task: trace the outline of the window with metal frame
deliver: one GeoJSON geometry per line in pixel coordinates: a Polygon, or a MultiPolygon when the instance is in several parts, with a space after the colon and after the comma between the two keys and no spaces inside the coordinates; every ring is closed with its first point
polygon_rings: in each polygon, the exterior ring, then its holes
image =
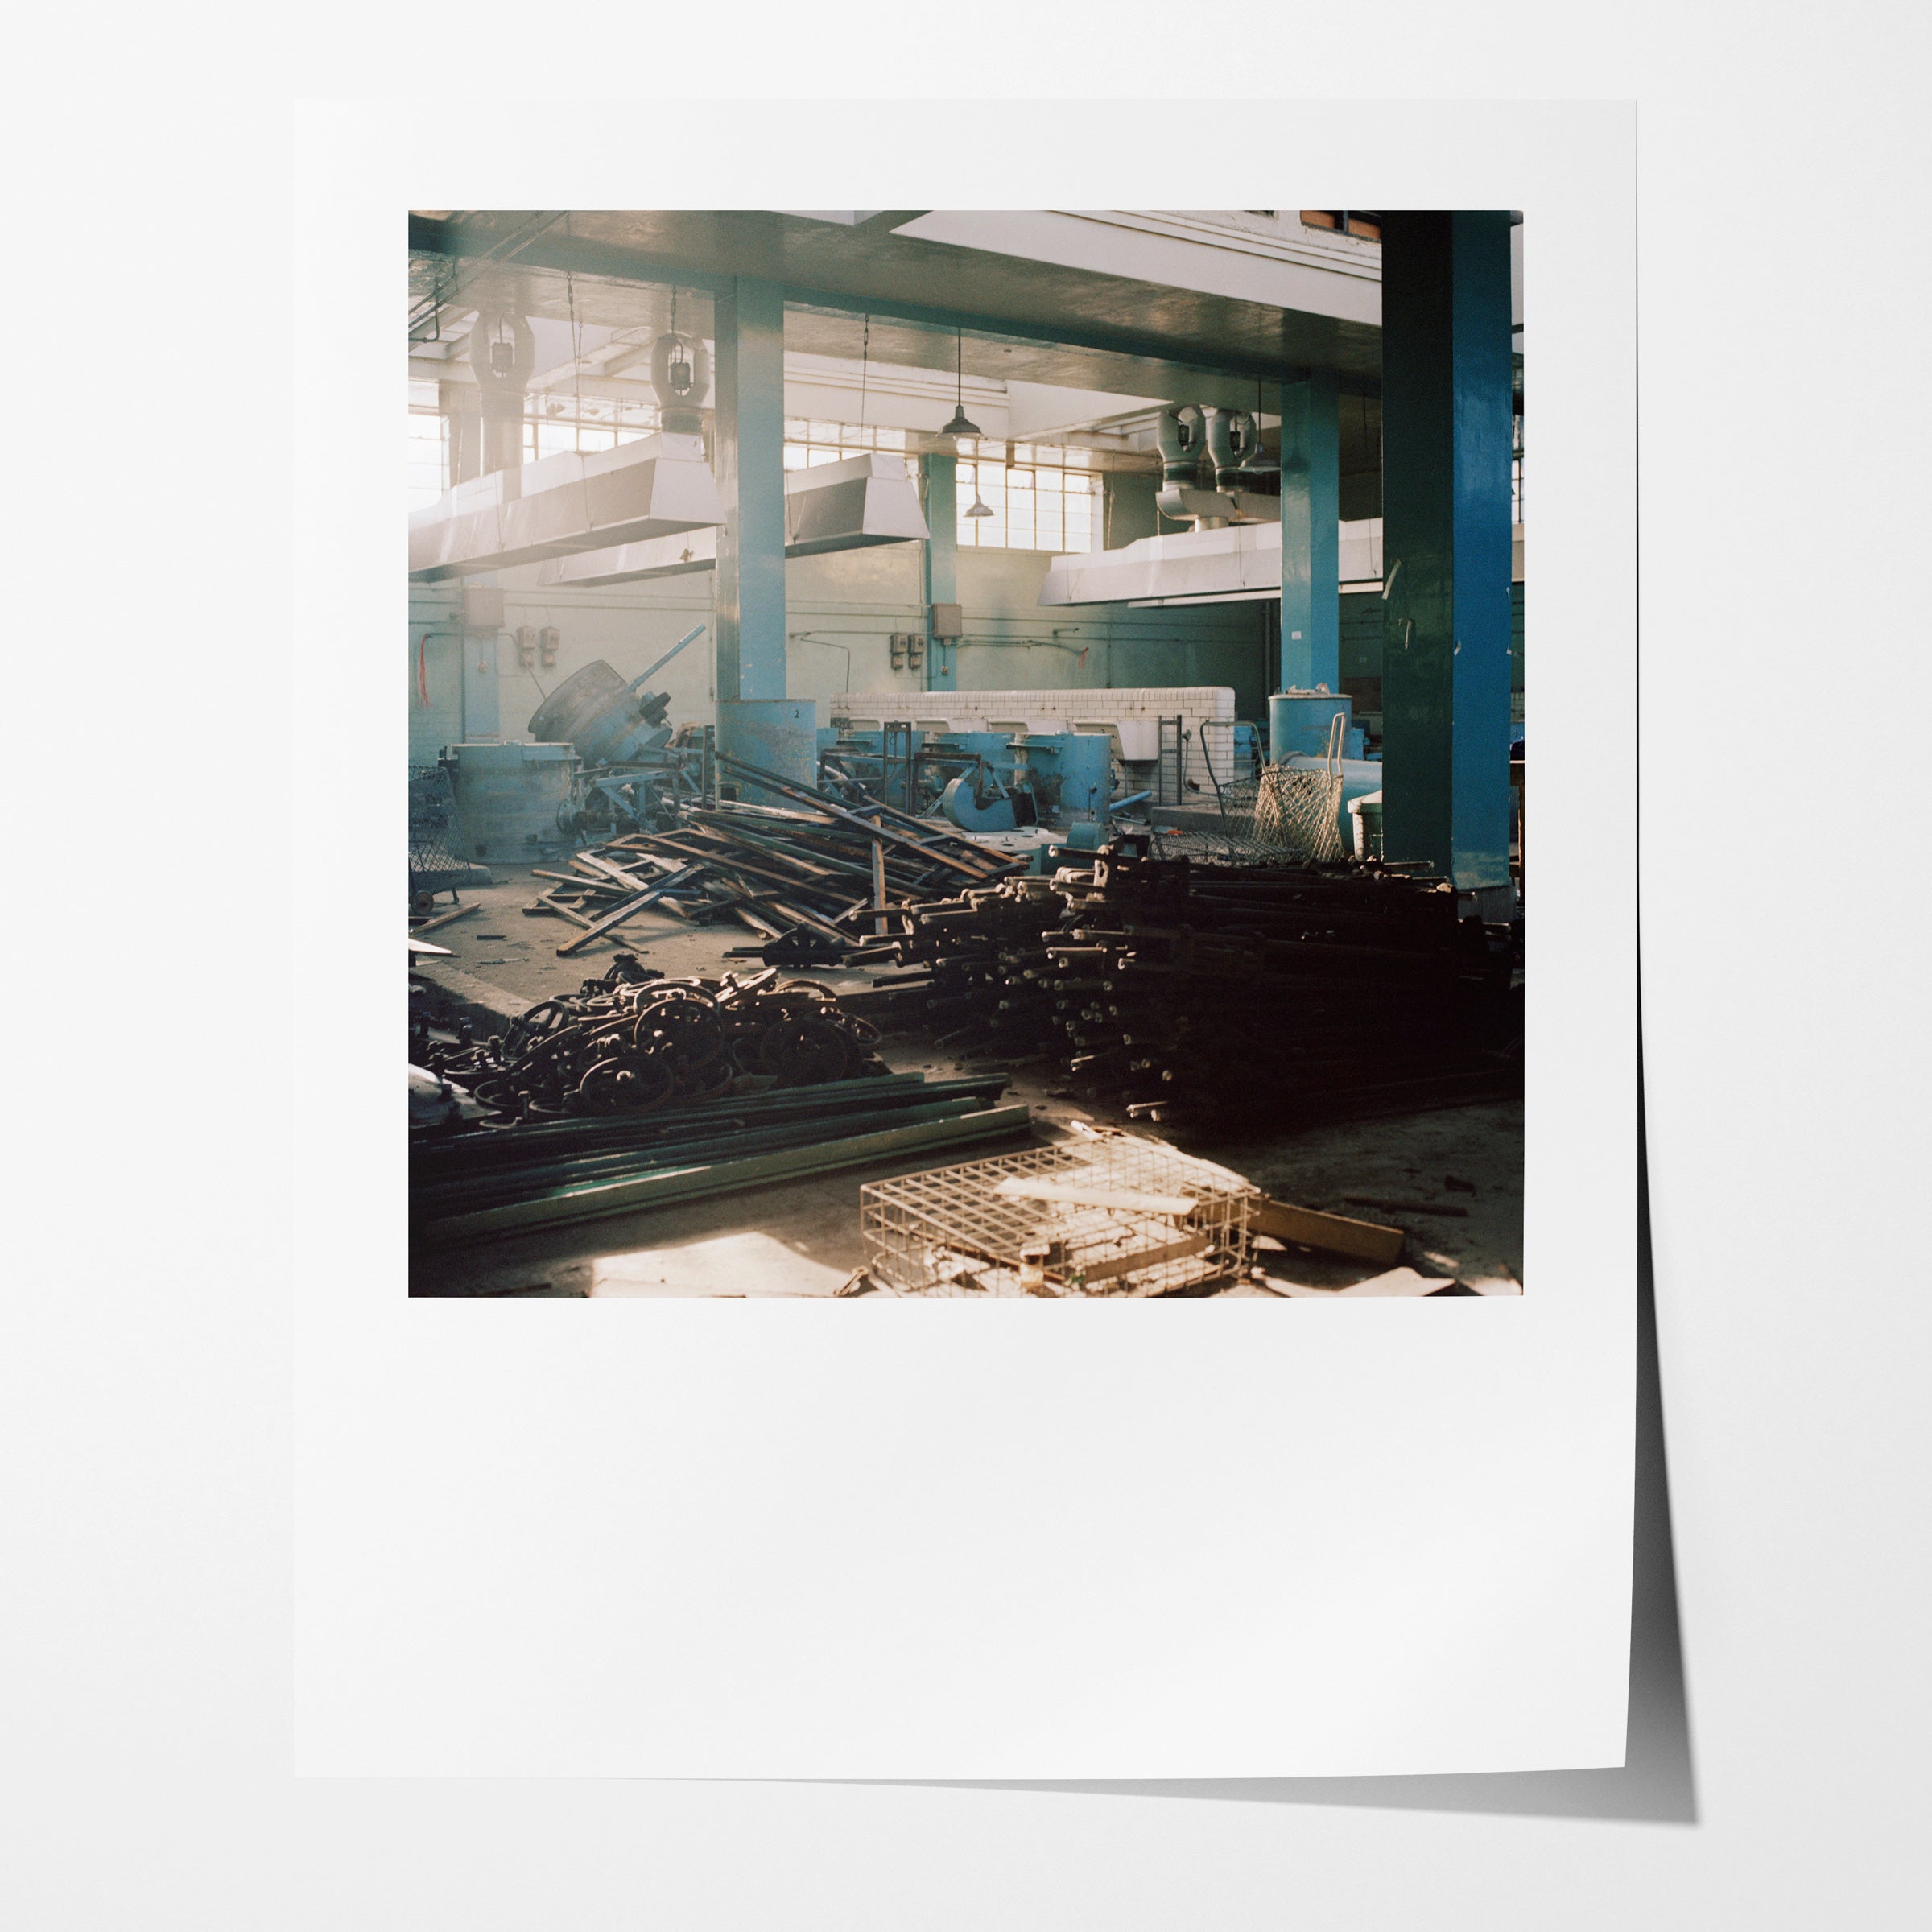
{"type": "Polygon", "coordinates": [[[1104,530],[1104,481],[1098,468],[1088,468],[1086,452],[1052,445],[981,444],[972,458],[960,460],[957,470],[958,543],[963,547],[1035,550],[1056,554],[1086,553],[1102,547],[1104,530]],[[989,514],[976,517],[970,514],[975,502],[983,502],[989,514]]]}

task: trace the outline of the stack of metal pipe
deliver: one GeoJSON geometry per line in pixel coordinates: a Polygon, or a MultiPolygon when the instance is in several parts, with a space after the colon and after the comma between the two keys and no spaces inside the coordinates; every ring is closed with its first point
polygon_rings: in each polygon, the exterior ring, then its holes
{"type": "MultiPolygon", "coordinates": [[[[1266,865],[1196,867],[1116,849],[1087,868],[1001,883],[910,910],[910,933],[889,949],[897,963],[923,969],[898,981],[899,1017],[930,1029],[937,1046],[960,1055],[1055,1066],[1075,1096],[1156,1121],[1187,1113],[1321,1120],[1505,1094],[1520,1085],[1520,1014],[1509,930],[1461,918],[1448,882],[1377,868],[1266,865]]],[[[873,945],[866,957],[881,963],[888,949],[873,945]]]]}

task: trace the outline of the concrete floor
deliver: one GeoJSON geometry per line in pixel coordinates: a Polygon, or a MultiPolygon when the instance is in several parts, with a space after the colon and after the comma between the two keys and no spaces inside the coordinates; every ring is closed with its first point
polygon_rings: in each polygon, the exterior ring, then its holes
{"type": "MultiPolygon", "coordinates": [[[[901,1163],[849,1169],[784,1185],[415,1256],[411,1263],[412,1295],[681,1296],[831,1296],[863,1263],[857,1203],[863,1183],[939,1164],[928,1154],[901,1163]]],[[[1404,1228],[1408,1237],[1401,1266],[1431,1282],[1451,1279],[1477,1293],[1521,1293],[1521,1102],[1470,1104],[1394,1118],[1280,1132],[1245,1130],[1206,1137],[1176,1125],[1154,1130],[1163,1139],[1237,1170],[1280,1200],[1404,1228]],[[1398,1204],[1386,1208],[1350,1202],[1350,1195],[1398,1204]]],[[[572,959],[558,959],[554,948],[579,929],[520,911],[544,884],[522,869],[497,867],[493,886],[463,894],[481,910],[427,936],[451,952],[416,969],[456,1001],[505,1018],[605,971],[617,946],[601,939],[572,959]]],[[[1392,1271],[1262,1243],[1264,1281],[1228,1291],[1313,1298],[1418,1291],[1414,1278],[1381,1279],[1392,1271]]],[[[757,960],[724,960],[725,948],[756,943],[741,927],[696,929],[646,911],[621,931],[625,945],[670,977],[758,969],[757,960]]],[[[1030,1105],[1041,1138],[1059,1138],[1070,1120],[1100,1117],[1052,1093],[1037,1067],[1015,1071],[1005,1100],[1030,1105]]],[[[896,1070],[924,1070],[937,1078],[968,1070],[912,1035],[887,1035],[880,1051],[896,1070]]],[[[802,975],[842,990],[861,990],[876,976],[814,968],[802,975]]],[[[1000,1150],[991,1146],[960,1152],[961,1161],[1000,1150]]]]}

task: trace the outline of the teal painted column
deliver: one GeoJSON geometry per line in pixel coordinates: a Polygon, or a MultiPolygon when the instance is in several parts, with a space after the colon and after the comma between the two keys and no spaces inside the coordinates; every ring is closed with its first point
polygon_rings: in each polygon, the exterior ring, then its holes
{"type": "Polygon", "coordinates": [[[1339,432],[1336,378],[1333,371],[1319,370],[1298,382],[1282,386],[1281,445],[1282,601],[1278,689],[1340,689],[1339,520],[1339,432]]]}
{"type": "Polygon", "coordinates": [[[1385,850],[1389,859],[1426,861],[1462,889],[1482,894],[1490,916],[1501,916],[1508,889],[1510,597],[1511,332],[1509,217],[1506,212],[1389,213],[1384,217],[1382,300],[1385,638],[1383,673],[1385,850]]]}
{"type": "Polygon", "coordinates": [[[924,510],[930,534],[923,549],[923,588],[927,612],[926,686],[927,689],[957,689],[957,646],[934,641],[931,634],[931,608],[934,604],[957,602],[957,542],[956,459],[951,455],[928,454],[920,459],[925,487],[924,510]]]}
{"type": "Polygon", "coordinates": [[[786,696],[786,510],[783,464],[783,305],[782,288],[777,283],[741,278],[716,303],[714,468],[726,518],[718,534],[715,586],[714,656],[718,702],[778,699],[786,696]]]}

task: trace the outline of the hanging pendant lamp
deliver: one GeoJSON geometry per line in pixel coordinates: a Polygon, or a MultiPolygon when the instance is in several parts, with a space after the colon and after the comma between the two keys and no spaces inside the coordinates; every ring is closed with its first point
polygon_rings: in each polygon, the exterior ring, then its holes
{"type": "MultiPolygon", "coordinates": [[[[963,407],[963,330],[956,332],[956,409],[953,416],[939,433],[943,436],[956,440],[960,436],[980,437],[982,432],[966,415],[963,407]]],[[[970,514],[992,513],[976,506],[970,514]]]]}

